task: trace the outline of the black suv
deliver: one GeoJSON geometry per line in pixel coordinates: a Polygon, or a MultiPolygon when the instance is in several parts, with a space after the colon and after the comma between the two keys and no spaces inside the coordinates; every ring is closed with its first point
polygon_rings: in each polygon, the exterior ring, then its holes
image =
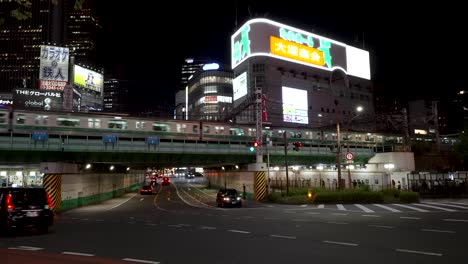
{"type": "Polygon", "coordinates": [[[0,188],[0,230],[9,235],[13,230],[17,230],[28,227],[36,227],[43,233],[47,233],[49,229],[54,223],[54,214],[52,210],[53,205],[52,205],[50,197],[43,188],[0,188]]]}
{"type": "Polygon", "coordinates": [[[216,201],[217,202],[217,206],[220,207],[233,206],[242,207],[242,202],[241,198],[236,189],[222,188],[218,191],[216,201]]]}

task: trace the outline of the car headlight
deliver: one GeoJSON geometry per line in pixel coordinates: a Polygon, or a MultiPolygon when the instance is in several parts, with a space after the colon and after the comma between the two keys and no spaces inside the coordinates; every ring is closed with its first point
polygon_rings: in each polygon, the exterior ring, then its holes
{"type": "Polygon", "coordinates": [[[241,197],[237,197],[238,202],[240,199],[241,201],[241,197]]]}
{"type": "Polygon", "coordinates": [[[223,200],[228,201],[231,199],[229,197],[225,197],[224,199],[223,197],[223,200]]]}

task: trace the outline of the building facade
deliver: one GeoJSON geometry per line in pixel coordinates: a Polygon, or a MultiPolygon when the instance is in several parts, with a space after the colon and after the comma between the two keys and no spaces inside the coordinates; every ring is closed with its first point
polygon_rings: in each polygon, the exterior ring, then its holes
{"type": "Polygon", "coordinates": [[[301,127],[313,127],[334,128],[339,121],[342,125],[342,129],[369,130],[375,130],[374,116],[373,89],[370,79],[369,55],[367,51],[361,50],[333,40],[266,19],[254,19],[247,22],[231,37],[232,59],[232,67],[234,71],[233,90],[233,107],[230,119],[239,123],[255,123],[256,117],[255,104],[256,90],[261,90],[262,96],[262,121],[273,126],[290,128],[301,127]],[[356,110],[358,105],[364,109],[360,114],[356,110]]]}
{"type": "Polygon", "coordinates": [[[128,113],[128,96],[129,88],[127,80],[121,80],[113,78],[109,78],[104,81],[104,111],[108,112],[121,113],[128,113]]]}
{"type": "Polygon", "coordinates": [[[185,113],[188,119],[193,120],[220,121],[224,120],[224,117],[230,112],[232,105],[232,82],[233,74],[231,69],[227,66],[214,63],[206,64],[195,73],[189,81],[186,91],[187,105],[185,113]]]}

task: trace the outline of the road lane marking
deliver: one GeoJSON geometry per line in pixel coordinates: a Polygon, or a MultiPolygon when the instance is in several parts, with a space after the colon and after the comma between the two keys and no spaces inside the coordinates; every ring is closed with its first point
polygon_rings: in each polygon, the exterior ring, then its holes
{"type": "Polygon", "coordinates": [[[136,262],[140,263],[155,264],[159,264],[160,262],[145,260],[137,259],[129,258],[125,258],[121,260],[124,260],[122,261],[136,262]]]}
{"type": "Polygon", "coordinates": [[[304,205],[300,205],[299,207],[304,207],[302,208],[309,206],[306,204],[302,204],[304,205]]]}
{"type": "Polygon", "coordinates": [[[452,209],[444,208],[436,206],[434,206],[426,204],[414,204],[413,202],[413,205],[416,205],[425,207],[432,208],[445,211],[450,212],[455,212],[458,210],[452,209]]]}
{"type": "Polygon", "coordinates": [[[327,222],[325,223],[332,224],[345,225],[349,223],[341,222],[327,222]]]}
{"type": "Polygon", "coordinates": [[[330,241],[326,240],[322,242],[326,243],[335,244],[341,245],[352,246],[358,246],[358,244],[352,243],[342,242],[334,241],[330,241]]]}
{"type": "Polygon", "coordinates": [[[45,249],[43,248],[34,247],[26,246],[20,246],[16,247],[9,247],[8,249],[18,250],[33,251],[37,251],[45,249]]]}
{"type": "Polygon", "coordinates": [[[455,233],[455,231],[446,230],[442,230],[426,229],[421,229],[421,231],[430,232],[446,233],[455,233]]]}
{"type": "Polygon", "coordinates": [[[201,229],[212,230],[216,229],[216,227],[202,226],[201,229]]]}
{"type": "Polygon", "coordinates": [[[403,216],[399,218],[404,219],[408,219],[419,220],[422,218],[414,217],[407,217],[403,216]]]}
{"type": "Polygon", "coordinates": [[[140,201],[141,203],[144,199],[145,198],[140,198],[139,202],[140,201]]]}
{"type": "Polygon", "coordinates": [[[245,234],[249,234],[250,232],[249,231],[235,230],[226,230],[229,232],[240,233],[245,234]]]}
{"type": "Polygon", "coordinates": [[[309,220],[303,219],[293,219],[294,222],[309,222],[309,220]]]}
{"type": "Polygon", "coordinates": [[[305,212],[305,214],[316,215],[317,214],[321,214],[318,212],[305,212]]]}
{"type": "Polygon", "coordinates": [[[266,217],[263,218],[266,220],[279,220],[280,218],[266,217]]]}
{"type": "Polygon", "coordinates": [[[444,254],[438,253],[428,252],[418,251],[402,249],[396,249],[396,251],[400,252],[411,253],[427,255],[436,256],[441,256],[444,254]]]}
{"type": "Polygon", "coordinates": [[[339,211],[340,210],[348,210],[341,204],[336,204],[336,205],[339,211]]]}
{"type": "Polygon", "coordinates": [[[401,211],[387,206],[379,204],[372,204],[375,206],[388,210],[392,212],[401,212],[401,211]]]}
{"type": "Polygon", "coordinates": [[[338,215],[345,216],[349,214],[347,213],[331,213],[334,215],[338,215]]]}
{"type": "Polygon", "coordinates": [[[397,206],[405,208],[410,209],[421,212],[429,212],[428,210],[422,209],[415,207],[406,205],[398,204],[394,204],[392,205],[397,206]]]}
{"type": "Polygon", "coordinates": [[[443,221],[458,222],[468,222],[468,220],[464,219],[443,219],[443,221]]]}
{"type": "Polygon", "coordinates": [[[424,202],[424,203],[437,205],[446,206],[457,208],[464,209],[468,209],[468,207],[464,206],[454,205],[442,203],[430,202],[424,202]]]}
{"type": "Polygon", "coordinates": [[[355,206],[363,210],[364,212],[369,213],[373,213],[374,211],[360,204],[354,204],[355,206]]]}
{"type": "Polygon", "coordinates": [[[74,252],[62,252],[62,254],[69,255],[75,255],[80,256],[91,257],[95,255],[93,254],[84,253],[74,252]]]}
{"type": "Polygon", "coordinates": [[[324,204],[321,204],[316,207],[322,209],[324,208],[324,204]]]}
{"type": "Polygon", "coordinates": [[[448,202],[452,204],[464,205],[468,205],[467,203],[453,202],[448,202]]]}
{"type": "Polygon", "coordinates": [[[392,226],[377,225],[369,225],[369,227],[383,228],[392,229],[397,228],[392,226]]]}
{"type": "Polygon", "coordinates": [[[268,236],[276,238],[291,239],[296,239],[296,237],[294,236],[290,236],[276,235],[270,235],[268,236]]]}
{"type": "Polygon", "coordinates": [[[114,209],[122,205],[130,200],[137,195],[136,193],[134,194],[126,200],[121,203],[114,206],[106,210],[107,211],[114,209]]]}
{"type": "Polygon", "coordinates": [[[292,213],[290,214],[294,213],[298,213],[296,211],[286,210],[282,212],[285,213],[292,213]]]}
{"type": "Polygon", "coordinates": [[[380,217],[382,216],[379,215],[361,215],[364,217],[377,217],[375,218],[380,217]]]}

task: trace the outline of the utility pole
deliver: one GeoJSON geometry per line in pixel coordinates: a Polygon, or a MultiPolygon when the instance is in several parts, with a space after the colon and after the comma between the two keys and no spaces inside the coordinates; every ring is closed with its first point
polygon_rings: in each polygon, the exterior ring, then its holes
{"type": "Polygon", "coordinates": [[[438,114],[438,101],[433,101],[432,104],[432,108],[434,119],[435,132],[436,140],[436,150],[438,154],[440,151],[440,136],[439,131],[438,114]]]}
{"type": "Polygon", "coordinates": [[[289,180],[288,169],[287,152],[288,144],[287,140],[287,136],[286,129],[283,133],[284,145],[285,160],[286,176],[286,195],[290,194],[289,193],[289,180]]]}
{"type": "Polygon", "coordinates": [[[338,100],[335,100],[334,102],[336,107],[335,110],[336,115],[336,119],[337,139],[337,154],[336,158],[337,160],[337,164],[338,176],[337,174],[338,182],[338,189],[341,189],[341,146],[340,123],[339,117],[338,102],[339,104],[338,100]]]}
{"type": "Polygon", "coordinates": [[[256,123],[256,140],[259,144],[259,146],[256,150],[256,162],[259,163],[263,163],[262,145],[262,89],[261,87],[257,87],[256,83],[256,79],[255,81],[255,101],[256,123]]]}
{"type": "Polygon", "coordinates": [[[408,122],[407,109],[405,108],[402,109],[403,117],[403,122],[404,136],[405,134],[404,141],[405,151],[410,151],[411,147],[410,146],[410,140],[408,122]]]}

